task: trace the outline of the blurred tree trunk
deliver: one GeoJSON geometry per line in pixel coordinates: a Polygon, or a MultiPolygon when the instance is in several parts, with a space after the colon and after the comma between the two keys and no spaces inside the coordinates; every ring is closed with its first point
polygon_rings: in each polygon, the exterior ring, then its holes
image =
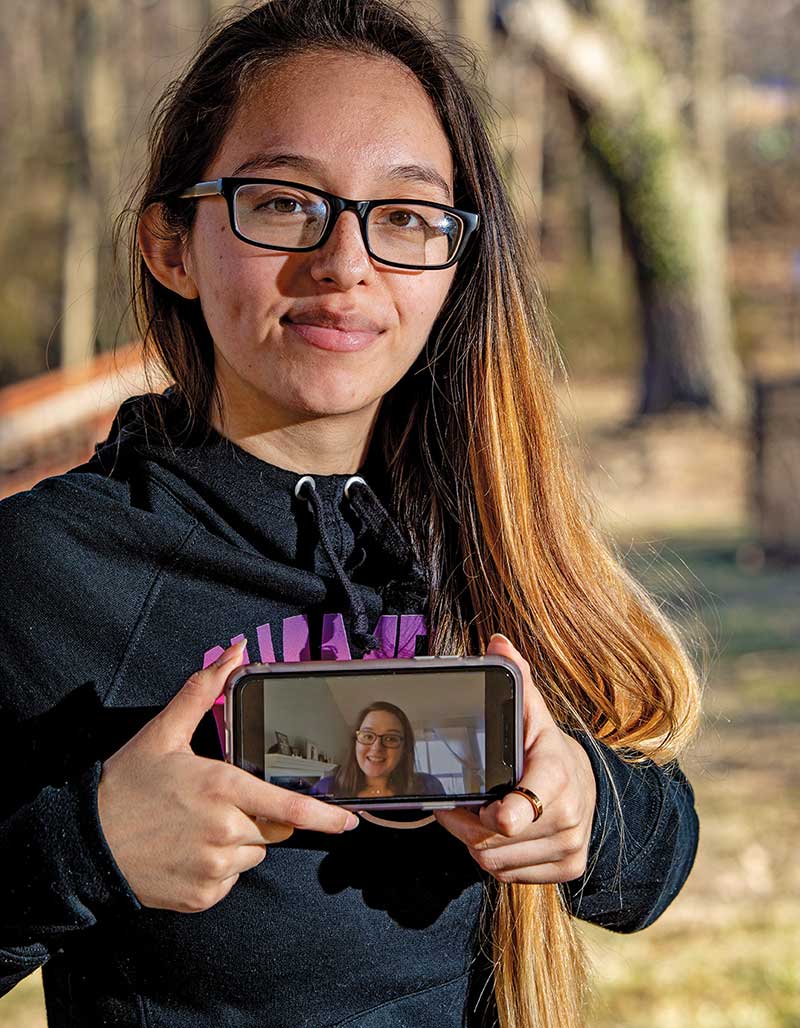
{"type": "Polygon", "coordinates": [[[621,273],[623,268],[622,228],[620,219],[619,202],[617,194],[601,176],[593,162],[588,162],[584,169],[585,209],[585,228],[587,256],[595,268],[615,274],[621,273]]]}
{"type": "Polygon", "coordinates": [[[200,6],[199,15],[205,25],[217,17],[233,5],[233,0],[200,0],[200,6]]]}
{"type": "Polygon", "coordinates": [[[73,56],[67,118],[73,145],[73,156],[65,218],[65,230],[63,258],[61,341],[61,363],[63,367],[76,367],[87,363],[93,354],[97,269],[98,217],[92,190],[88,117],[91,99],[90,90],[93,57],[96,50],[94,43],[94,24],[96,16],[91,0],[74,0],[67,6],[72,17],[73,56]]]}
{"type": "Polygon", "coordinates": [[[693,124],[697,159],[702,169],[702,188],[698,195],[695,207],[696,249],[701,307],[704,319],[704,330],[712,353],[722,354],[729,348],[732,331],[727,285],[727,188],[725,166],[726,115],[723,89],[724,69],[722,7],[721,0],[691,0],[693,48],[693,124]]]}
{"type": "Polygon", "coordinates": [[[493,5],[489,0],[442,0],[441,7],[447,26],[450,31],[465,37],[476,46],[484,59],[488,58],[491,45],[493,5]]]}
{"type": "Polygon", "coordinates": [[[119,170],[119,148],[118,128],[123,107],[122,62],[115,56],[130,24],[121,0],[71,0],[69,6],[74,41],[71,88],[66,100],[72,150],[63,260],[61,351],[62,367],[79,366],[91,360],[94,353],[101,311],[98,301],[101,269],[101,251],[105,230],[106,203],[117,190],[119,170]]]}
{"type": "Polygon", "coordinates": [[[511,191],[535,251],[539,252],[542,232],[542,206],[545,115],[545,78],[543,70],[529,61],[523,59],[518,41],[509,36],[498,40],[490,69],[489,88],[491,96],[501,100],[504,115],[500,125],[501,141],[506,150],[505,179],[511,191]]]}
{"type": "Polygon", "coordinates": [[[740,365],[732,347],[726,286],[721,86],[721,45],[718,0],[695,0],[696,68],[695,112],[696,143],[683,123],[665,70],[645,40],[645,6],[642,0],[592,0],[592,14],[580,14],[565,0],[506,0],[501,9],[508,30],[526,43],[536,59],[562,80],[584,118],[587,144],[618,190],[623,225],[635,263],[645,345],[644,372],[639,414],[651,414],[686,405],[714,410],[727,419],[738,420],[745,414],[747,401],[740,365]]]}
{"type": "Polygon", "coordinates": [[[426,11],[436,10],[449,32],[466,38],[483,60],[489,94],[501,100],[499,132],[505,158],[503,175],[518,205],[520,214],[537,250],[541,229],[541,198],[544,114],[544,74],[537,66],[523,59],[519,43],[511,37],[502,37],[494,31],[496,12],[495,0],[423,0],[426,11]]]}

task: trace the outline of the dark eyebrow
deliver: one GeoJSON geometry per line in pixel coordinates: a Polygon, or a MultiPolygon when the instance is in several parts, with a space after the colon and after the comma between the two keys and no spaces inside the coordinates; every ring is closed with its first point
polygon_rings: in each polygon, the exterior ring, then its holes
{"type": "MultiPolygon", "coordinates": [[[[324,172],[324,164],[314,158],[287,152],[259,151],[250,155],[233,170],[231,177],[237,177],[254,170],[268,170],[278,166],[290,167],[319,176],[324,172]]],[[[387,179],[412,183],[423,183],[438,189],[449,199],[450,195],[450,187],[441,174],[428,165],[404,164],[389,168],[386,173],[387,179]]]]}

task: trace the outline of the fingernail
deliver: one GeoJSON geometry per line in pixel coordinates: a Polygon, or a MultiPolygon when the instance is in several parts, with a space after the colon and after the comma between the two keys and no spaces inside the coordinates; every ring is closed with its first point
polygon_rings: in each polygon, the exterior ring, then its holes
{"type": "Polygon", "coordinates": [[[213,663],[214,666],[221,666],[226,664],[236,658],[240,657],[243,650],[247,643],[247,639],[244,638],[232,644],[227,648],[223,652],[213,663]]]}
{"type": "Polygon", "coordinates": [[[506,642],[510,646],[514,649],[514,646],[510,639],[501,633],[493,633],[491,639],[497,638],[506,642]]]}
{"type": "Polygon", "coordinates": [[[358,827],[359,821],[359,817],[352,815],[345,824],[344,831],[349,831],[354,829],[358,827]]]}

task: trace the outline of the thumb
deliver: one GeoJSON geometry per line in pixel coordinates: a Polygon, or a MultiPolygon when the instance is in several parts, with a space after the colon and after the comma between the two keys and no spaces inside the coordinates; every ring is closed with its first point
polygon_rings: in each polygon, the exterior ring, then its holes
{"type": "Polygon", "coordinates": [[[493,633],[485,652],[506,657],[517,664],[522,674],[523,684],[523,742],[526,752],[535,744],[542,731],[555,725],[550,709],[539,687],[534,683],[530,665],[509,639],[501,633],[493,633]]]}
{"type": "Polygon", "coordinates": [[[212,708],[223,690],[228,675],[240,663],[247,640],[242,639],[228,647],[209,667],[194,672],[170,701],[149,724],[148,735],[157,734],[159,745],[167,749],[189,749],[191,739],[203,715],[212,708]]]}

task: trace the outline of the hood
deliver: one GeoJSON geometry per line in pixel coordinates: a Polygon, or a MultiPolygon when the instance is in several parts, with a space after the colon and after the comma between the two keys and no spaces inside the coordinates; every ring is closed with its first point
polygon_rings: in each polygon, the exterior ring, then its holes
{"type": "Polygon", "coordinates": [[[187,404],[173,385],[162,392],[131,397],[120,406],[107,439],[96,445],[92,464],[100,466],[106,475],[128,480],[132,502],[148,508],[152,488],[166,489],[190,516],[239,549],[249,550],[338,581],[350,607],[353,640],[367,652],[380,647],[380,642],[369,630],[369,619],[357,580],[378,586],[388,605],[426,605],[429,583],[422,562],[389,510],[389,485],[385,467],[374,445],[356,474],[299,473],[265,462],[206,425],[192,427],[187,404]]]}

